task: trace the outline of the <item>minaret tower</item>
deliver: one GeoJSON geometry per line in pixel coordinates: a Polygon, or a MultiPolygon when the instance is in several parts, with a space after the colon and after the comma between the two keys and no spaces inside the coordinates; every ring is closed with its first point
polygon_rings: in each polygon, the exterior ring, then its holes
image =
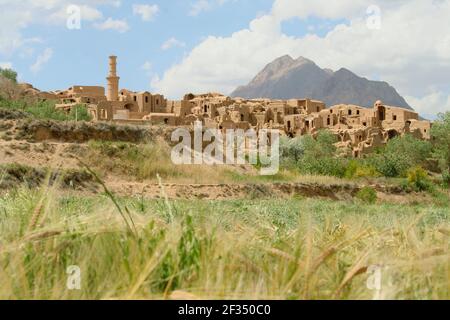
{"type": "Polygon", "coordinates": [[[119,85],[119,79],[120,79],[117,75],[117,57],[115,56],[110,56],[109,59],[109,74],[107,78],[108,85],[107,90],[107,100],[110,101],[118,101],[119,85]]]}

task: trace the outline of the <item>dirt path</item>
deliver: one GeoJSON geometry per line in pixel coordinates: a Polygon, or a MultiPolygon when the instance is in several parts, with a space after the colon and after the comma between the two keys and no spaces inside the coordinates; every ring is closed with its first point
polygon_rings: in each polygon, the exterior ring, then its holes
{"type": "Polygon", "coordinates": [[[320,197],[338,200],[343,199],[350,199],[359,191],[359,187],[348,185],[323,186],[298,183],[276,183],[254,184],[161,184],[135,183],[121,181],[107,182],[107,186],[115,193],[125,196],[130,196],[143,195],[148,198],[160,198],[166,196],[172,199],[198,199],[219,200],[228,199],[286,197],[298,196],[311,197],[320,197]]]}
{"type": "MultiPolygon", "coordinates": [[[[328,185],[302,183],[276,183],[254,184],[166,184],[144,183],[134,183],[122,181],[107,181],[106,184],[109,189],[116,194],[129,197],[144,196],[145,198],[158,199],[166,197],[170,199],[179,199],[194,200],[198,199],[207,200],[259,199],[276,198],[290,198],[294,197],[305,198],[318,198],[334,200],[352,200],[362,187],[356,184],[328,185]]],[[[400,189],[389,187],[374,185],[373,187],[377,192],[378,199],[384,202],[389,202],[406,204],[416,202],[426,202],[431,201],[426,194],[406,193],[400,189]]]]}

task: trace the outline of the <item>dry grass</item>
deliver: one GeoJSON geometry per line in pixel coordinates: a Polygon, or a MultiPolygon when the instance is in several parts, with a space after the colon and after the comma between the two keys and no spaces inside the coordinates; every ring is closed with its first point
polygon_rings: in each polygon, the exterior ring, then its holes
{"type": "Polygon", "coordinates": [[[250,165],[239,166],[221,165],[212,166],[196,165],[175,165],[170,160],[171,147],[163,141],[146,144],[139,144],[92,141],[89,145],[88,153],[82,156],[90,166],[96,169],[104,176],[117,176],[138,181],[158,182],[157,175],[161,176],[165,183],[208,184],[235,183],[294,182],[330,185],[335,184],[345,184],[349,182],[335,177],[312,175],[302,175],[298,171],[281,169],[276,176],[260,176],[257,168],[250,165]]]}
{"type": "Polygon", "coordinates": [[[163,141],[159,141],[155,143],[143,144],[138,144],[94,141],[89,143],[89,153],[83,156],[90,166],[98,170],[104,175],[116,175],[121,177],[125,177],[130,180],[158,182],[157,175],[161,176],[166,183],[187,183],[191,184],[212,183],[224,183],[232,181],[234,175],[245,171],[249,176],[258,174],[250,165],[243,168],[236,166],[212,166],[190,165],[176,165],[171,162],[170,157],[171,149],[168,144],[163,141]]]}
{"type": "Polygon", "coordinates": [[[381,298],[410,299],[450,299],[449,208],[422,205],[404,206],[394,204],[368,205],[359,203],[316,200],[218,201],[169,202],[140,199],[115,199],[117,206],[111,200],[112,195],[81,198],[63,196],[55,187],[36,190],[23,189],[1,196],[0,202],[0,299],[149,299],[194,297],[198,298],[249,299],[371,299],[376,293],[367,288],[368,270],[371,265],[383,265],[381,298]],[[67,280],[66,267],[76,264],[82,270],[81,290],[69,290],[66,285],[67,280]],[[129,213],[136,230],[132,232],[119,214],[119,209],[129,213]]]}

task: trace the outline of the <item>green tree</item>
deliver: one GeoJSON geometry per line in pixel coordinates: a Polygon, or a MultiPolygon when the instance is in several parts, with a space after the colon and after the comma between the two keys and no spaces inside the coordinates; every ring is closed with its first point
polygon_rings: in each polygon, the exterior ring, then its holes
{"type": "Polygon", "coordinates": [[[306,173],[313,174],[326,175],[342,177],[344,176],[346,169],[346,160],[336,156],[337,149],[335,145],[337,139],[331,132],[324,130],[320,131],[315,139],[311,136],[307,136],[303,137],[303,145],[304,151],[303,156],[299,162],[300,170],[306,173]]]}
{"type": "Polygon", "coordinates": [[[289,137],[281,137],[280,142],[280,153],[282,161],[288,164],[295,164],[300,161],[304,154],[305,148],[303,141],[303,137],[287,138],[289,137]]]}
{"type": "Polygon", "coordinates": [[[438,119],[433,125],[431,131],[431,135],[433,139],[433,156],[440,161],[439,162],[441,169],[443,173],[443,177],[445,182],[450,183],[450,112],[438,114],[438,119]]]}
{"type": "Polygon", "coordinates": [[[0,68],[0,76],[1,76],[12,81],[12,82],[17,83],[17,72],[14,71],[14,70],[7,68],[0,68]]]}

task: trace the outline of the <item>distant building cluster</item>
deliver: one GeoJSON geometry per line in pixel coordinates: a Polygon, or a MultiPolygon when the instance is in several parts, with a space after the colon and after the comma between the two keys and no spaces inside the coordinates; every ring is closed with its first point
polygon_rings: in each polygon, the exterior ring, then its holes
{"type": "MultiPolygon", "coordinates": [[[[264,99],[250,99],[232,98],[216,93],[198,94],[186,94],[181,101],[166,100],[163,95],[146,92],[134,92],[123,89],[119,91],[119,78],[116,70],[117,58],[112,55],[109,59],[109,74],[107,78],[107,90],[100,86],[73,86],[66,91],[46,92],[31,92],[45,99],[55,99],[59,101],[55,108],[69,111],[76,105],[84,104],[95,121],[110,121],[140,124],[163,124],[171,126],[193,126],[195,121],[201,121],[206,128],[229,129],[253,129],[258,130],[264,128],[279,129],[288,136],[293,137],[309,134],[315,135],[320,129],[327,129],[336,135],[339,147],[351,150],[354,157],[361,157],[395,137],[408,133],[420,139],[430,139],[431,122],[420,120],[418,113],[408,109],[384,105],[381,101],[375,102],[372,109],[354,105],[337,105],[327,108],[323,102],[309,99],[276,100],[264,99]]],[[[37,90],[29,86],[27,90],[37,90]]]]}

